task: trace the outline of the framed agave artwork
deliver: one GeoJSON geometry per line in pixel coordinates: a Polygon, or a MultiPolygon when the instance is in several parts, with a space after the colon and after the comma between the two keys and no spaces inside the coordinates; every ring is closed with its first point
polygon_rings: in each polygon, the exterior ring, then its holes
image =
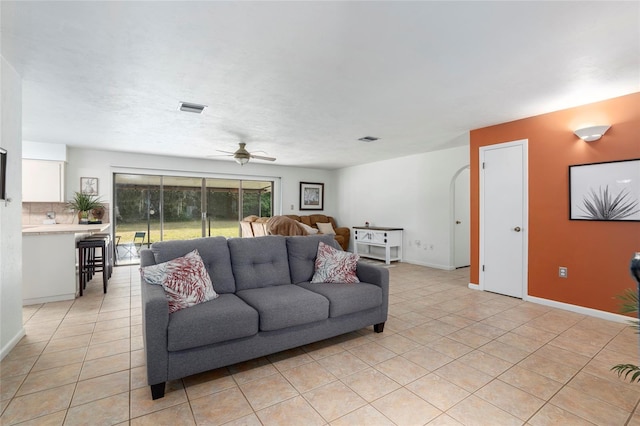
{"type": "Polygon", "coordinates": [[[617,221],[640,221],[640,158],[627,160],[575,165],[569,166],[570,220],[617,221]]]}

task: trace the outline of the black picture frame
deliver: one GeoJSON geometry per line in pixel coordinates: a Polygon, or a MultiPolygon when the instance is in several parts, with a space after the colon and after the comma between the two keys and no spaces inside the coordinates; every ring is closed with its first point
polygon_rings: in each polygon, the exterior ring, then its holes
{"type": "Polygon", "coordinates": [[[614,161],[574,165],[569,165],[569,220],[606,221],[640,221],[640,158],[614,161]]]}
{"type": "Polygon", "coordinates": [[[299,210],[323,210],[324,206],[324,183],[300,182],[300,205],[299,210]]]}
{"type": "Polygon", "coordinates": [[[4,148],[0,148],[0,200],[7,200],[6,189],[7,164],[7,152],[4,148]]]}

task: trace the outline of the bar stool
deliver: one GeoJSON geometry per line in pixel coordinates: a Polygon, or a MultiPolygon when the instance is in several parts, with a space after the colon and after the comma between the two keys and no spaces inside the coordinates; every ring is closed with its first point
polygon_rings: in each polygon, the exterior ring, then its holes
{"type": "MultiPolygon", "coordinates": [[[[107,233],[96,233],[88,236],[84,239],[105,239],[107,243],[106,251],[101,251],[101,256],[105,252],[108,256],[107,260],[108,272],[108,278],[111,278],[113,270],[114,265],[115,249],[111,235],[107,233]]],[[[96,254],[94,249],[92,254],[93,254],[95,261],[101,261],[100,257],[96,254]]]]}
{"type": "Polygon", "coordinates": [[[108,280],[110,276],[110,264],[109,259],[111,256],[110,238],[107,236],[102,236],[95,235],[78,241],[77,243],[79,264],[79,294],[82,296],[87,283],[93,277],[96,272],[102,272],[103,284],[103,292],[107,293],[108,280]],[[100,256],[96,256],[96,248],[101,248],[100,256]]]}

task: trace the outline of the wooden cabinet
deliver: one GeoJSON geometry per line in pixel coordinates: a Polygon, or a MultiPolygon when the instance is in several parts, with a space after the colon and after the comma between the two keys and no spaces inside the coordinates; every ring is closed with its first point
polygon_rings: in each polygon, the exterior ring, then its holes
{"type": "Polygon", "coordinates": [[[22,202],[64,202],[65,163],[62,161],[53,161],[41,160],[22,159],[22,202]]]}
{"type": "Polygon", "coordinates": [[[385,261],[386,265],[393,261],[402,261],[402,252],[403,228],[371,227],[354,227],[354,253],[361,256],[385,261]],[[366,248],[366,251],[361,250],[366,248]]]}

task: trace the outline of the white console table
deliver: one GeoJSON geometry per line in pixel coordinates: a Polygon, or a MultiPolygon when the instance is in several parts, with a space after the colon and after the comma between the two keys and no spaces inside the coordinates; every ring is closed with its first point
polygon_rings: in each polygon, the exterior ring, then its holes
{"type": "Polygon", "coordinates": [[[361,256],[380,260],[384,260],[387,265],[392,261],[402,261],[402,252],[403,228],[383,227],[353,227],[354,231],[354,253],[361,256]],[[376,247],[384,249],[384,255],[381,253],[375,253],[376,247]],[[366,252],[361,252],[358,246],[366,246],[366,252]]]}

